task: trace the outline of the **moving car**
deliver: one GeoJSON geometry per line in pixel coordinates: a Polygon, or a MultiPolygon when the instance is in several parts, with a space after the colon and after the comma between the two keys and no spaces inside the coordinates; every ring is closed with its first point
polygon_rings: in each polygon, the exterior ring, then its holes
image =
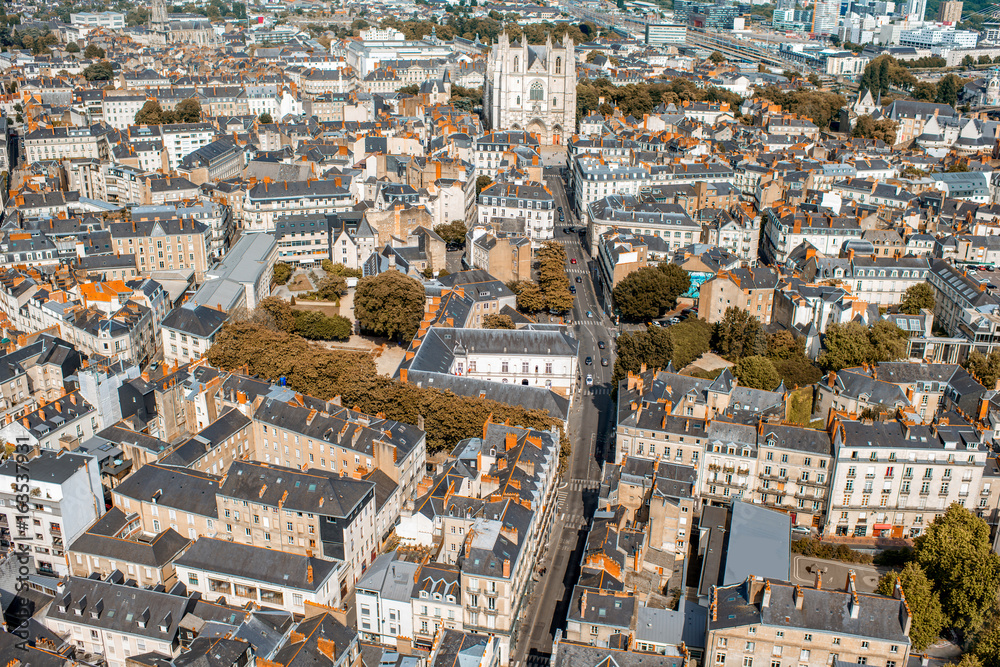
{"type": "Polygon", "coordinates": [[[586,377],[586,382],[587,386],[592,386],[593,384],[593,376],[589,373],[586,377]]]}
{"type": "Polygon", "coordinates": [[[605,349],[606,345],[604,341],[598,341],[598,345],[599,349],[605,349]]]}
{"type": "Polygon", "coordinates": [[[577,276],[575,280],[577,284],[578,283],[582,283],[582,277],[578,276],[577,276]]]}
{"type": "Polygon", "coordinates": [[[585,364],[588,365],[592,365],[593,361],[591,356],[587,356],[585,359],[585,364]]]}
{"type": "Polygon", "coordinates": [[[606,368],[609,364],[608,359],[602,357],[601,361],[601,365],[606,368]]]}
{"type": "Polygon", "coordinates": [[[577,264],[577,259],[575,258],[571,258],[570,260],[571,264],[577,264]]]}
{"type": "Polygon", "coordinates": [[[592,318],[593,316],[593,312],[589,310],[587,311],[586,312],[586,317],[588,318],[592,318]]]}
{"type": "Polygon", "coordinates": [[[571,285],[569,288],[570,293],[575,294],[577,293],[576,287],[571,285]]]}

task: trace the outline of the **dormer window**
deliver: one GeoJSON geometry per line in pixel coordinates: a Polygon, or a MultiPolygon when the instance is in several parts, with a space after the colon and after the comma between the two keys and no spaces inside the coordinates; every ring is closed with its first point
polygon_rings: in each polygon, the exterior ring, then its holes
{"type": "Polygon", "coordinates": [[[428,595],[426,591],[420,591],[419,596],[421,597],[419,598],[425,599],[429,596],[428,595]]]}

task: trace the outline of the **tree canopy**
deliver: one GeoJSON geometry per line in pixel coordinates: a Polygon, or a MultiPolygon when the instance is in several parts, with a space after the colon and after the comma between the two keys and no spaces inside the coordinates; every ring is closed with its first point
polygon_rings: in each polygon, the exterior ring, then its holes
{"type": "Polygon", "coordinates": [[[899,572],[893,571],[887,572],[880,578],[876,592],[888,596],[893,596],[898,579],[912,615],[909,637],[915,650],[922,651],[937,639],[945,623],[945,618],[937,592],[933,590],[933,585],[920,565],[911,561],[899,572]]]}
{"type": "Polygon", "coordinates": [[[507,329],[512,330],[516,328],[515,324],[510,316],[505,314],[487,314],[483,320],[483,329],[507,329]]]}
{"type": "Polygon", "coordinates": [[[690,287],[690,278],[686,271],[674,264],[660,264],[659,266],[642,268],[629,274],[616,285],[613,291],[615,305],[622,318],[631,321],[646,321],[660,317],[665,310],[673,308],[676,304],[678,297],[690,287]]]}
{"type": "Polygon", "coordinates": [[[896,143],[898,124],[893,120],[888,118],[884,118],[876,120],[869,115],[861,115],[856,120],[855,125],[851,130],[852,137],[880,140],[887,144],[892,145],[896,143]]]}
{"type": "Polygon", "coordinates": [[[649,368],[665,368],[671,361],[675,368],[679,370],[709,351],[712,332],[712,326],[703,320],[692,318],[668,327],[649,326],[644,330],[621,334],[616,341],[616,352],[617,356],[614,367],[613,380],[614,384],[627,376],[628,372],[638,373],[643,365],[649,368]]]}
{"type": "Polygon", "coordinates": [[[86,80],[91,81],[110,80],[113,76],[113,70],[111,64],[107,61],[102,61],[92,64],[85,68],[83,73],[86,80]]]}
{"type": "Polygon", "coordinates": [[[767,336],[759,319],[746,311],[735,307],[728,307],[724,315],[723,319],[714,325],[712,346],[719,354],[732,360],[746,356],[763,355],[767,349],[767,336]]]}
{"type": "Polygon", "coordinates": [[[464,245],[466,240],[466,236],[468,230],[463,220],[458,219],[437,226],[433,229],[447,244],[464,245]]]}
{"type": "Polygon", "coordinates": [[[423,285],[415,279],[410,278],[395,270],[390,270],[376,276],[360,278],[354,296],[355,316],[362,329],[370,333],[402,341],[410,340],[416,332],[423,315],[425,295],[423,285]]]}
{"type": "Polygon", "coordinates": [[[772,391],[779,386],[781,379],[772,361],[767,357],[760,355],[752,355],[740,358],[733,369],[733,373],[741,385],[752,388],[772,391]]]}
{"type": "Polygon", "coordinates": [[[1000,351],[992,351],[988,355],[984,355],[980,352],[974,349],[962,366],[974,376],[988,389],[994,389],[998,378],[1000,378],[1000,351]]]}
{"type": "Polygon", "coordinates": [[[907,289],[899,306],[899,312],[910,315],[918,315],[924,309],[933,310],[935,305],[934,289],[926,282],[922,282],[914,285],[907,289]]]}
{"type": "Polygon", "coordinates": [[[293,273],[291,266],[285,263],[277,262],[273,268],[272,280],[274,284],[283,285],[287,283],[293,273]]]}
{"type": "Polygon", "coordinates": [[[907,335],[893,323],[883,320],[869,328],[857,322],[835,323],[828,326],[824,342],[824,350],[818,359],[821,369],[838,371],[846,367],[858,366],[864,363],[873,364],[885,361],[893,361],[905,357],[907,350],[907,335]]]}

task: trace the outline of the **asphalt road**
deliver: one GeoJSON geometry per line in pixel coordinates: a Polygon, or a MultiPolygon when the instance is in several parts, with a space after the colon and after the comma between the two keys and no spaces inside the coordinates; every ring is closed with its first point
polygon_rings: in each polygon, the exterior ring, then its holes
{"type": "Polygon", "coordinates": [[[579,362],[581,379],[593,375],[593,385],[588,387],[582,380],[574,396],[570,415],[568,436],[572,444],[572,452],[558,491],[554,522],[547,547],[539,558],[539,566],[545,570],[532,589],[530,601],[524,608],[517,645],[512,657],[512,665],[548,665],[555,631],[564,627],[569,599],[578,576],[589,521],[597,506],[601,463],[613,423],[614,404],[610,396],[614,359],[612,326],[599,306],[595,285],[596,268],[576,232],[564,234],[562,228],[577,225],[566,197],[565,185],[557,171],[546,169],[546,182],[565,214],[565,223],[557,222],[555,240],[563,244],[569,260],[576,259],[577,264],[567,263],[570,282],[577,290],[573,311],[566,317],[580,343],[579,362]],[[601,366],[602,356],[608,360],[608,366],[601,366]],[[592,366],[584,363],[588,356],[592,358],[592,366]],[[604,341],[605,349],[599,349],[598,342],[604,341]]]}

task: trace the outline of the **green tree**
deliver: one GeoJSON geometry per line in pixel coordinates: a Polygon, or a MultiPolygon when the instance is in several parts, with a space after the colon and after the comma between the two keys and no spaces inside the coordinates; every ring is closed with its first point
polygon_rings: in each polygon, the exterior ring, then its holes
{"type": "Polygon", "coordinates": [[[887,144],[892,145],[896,143],[898,124],[893,120],[886,118],[875,120],[869,115],[861,115],[856,120],[855,126],[851,129],[851,136],[854,137],[880,140],[887,144]]]}
{"type": "Polygon", "coordinates": [[[650,369],[663,368],[672,362],[677,369],[685,367],[709,350],[712,333],[712,326],[703,320],[693,318],[669,327],[650,326],[645,330],[620,335],[616,342],[616,358],[613,375],[613,382],[617,385],[618,381],[625,378],[628,372],[638,373],[643,365],[650,369]]]}
{"type": "Polygon", "coordinates": [[[822,81],[820,77],[815,73],[811,73],[807,78],[812,85],[818,88],[822,86],[822,81]]]}
{"type": "Polygon", "coordinates": [[[477,177],[476,184],[477,196],[487,187],[492,184],[493,180],[488,176],[483,175],[477,177]]]}
{"type": "Polygon", "coordinates": [[[773,391],[780,383],[781,379],[772,361],[765,356],[757,355],[740,357],[733,369],[733,373],[741,385],[752,388],[773,391]]]}
{"type": "Polygon", "coordinates": [[[397,91],[398,93],[403,94],[415,95],[419,93],[420,88],[419,84],[411,84],[399,88],[397,91]]]}
{"type": "Polygon", "coordinates": [[[947,74],[938,81],[936,97],[935,101],[939,103],[947,104],[953,107],[956,105],[958,98],[958,93],[964,85],[964,81],[955,74],[947,74]]]}
{"type": "Polygon", "coordinates": [[[899,312],[910,315],[918,315],[922,309],[933,310],[935,304],[934,289],[926,282],[922,282],[914,285],[907,289],[901,302],[899,308],[899,312]]]}
{"type": "Polygon", "coordinates": [[[978,634],[973,645],[972,652],[964,655],[959,663],[958,667],[1000,667],[1000,622],[993,618],[991,626],[987,629],[978,634]]]}
{"type": "Polygon", "coordinates": [[[270,124],[274,122],[271,116],[268,112],[262,112],[258,117],[258,122],[261,124],[270,124]]]}
{"type": "MultiPolygon", "coordinates": [[[[273,284],[283,285],[287,283],[292,274],[292,269],[287,263],[278,262],[274,265],[272,278],[273,284]]],[[[137,123],[139,118],[137,114],[137,123]]],[[[143,108],[145,109],[145,104],[143,108]]]]}
{"type": "Polygon", "coordinates": [[[589,63],[593,63],[599,56],[603,56],[605,54],[599,50],[592,50],[586,55],[585,62],[589,63]]]}
{"type": "Polygon", "coordinates": [[[880,321],[870,328],[857,322],[837,323],[831,324],[827,329],[824,344],[825,348],[818,359],[820,367],[826,370],[841,370],[842,368],[858,366],[863,363],[874,364],[885,361],[893,361],[905,357],[907,346],[907,334],[891,323],[886,321],[880,321]]]}
{"type": "Polygon", "coordinates": [[[69,53],[80,53],[81,50],[79,44],[76,42],[69,42],[66,47],[66,51],[69,53]]]}
{"type": "Polygon", "coordinates": [[[646,321],[657,318],[661,315],[665,307],[664,296],[667,290],[667,278],[664,272],[659,271],[656,267],[646,267],[630,273],[615,286],[612,292],[616,309],[622,318],[629,321],[646,321]]]}
{"type": "Polygon", "coordinates": [[[767,345],[767,338],[759,319],[745,311],[735,307],[728,307],[722,320],[715,325],[712,342],[712,347],[723,356],[733,360],[746,356],[760,355],[766,353],[767,345]]]}
{"type": "Polygon", "coordinates": [[[975,59],[971,55],[966,55],[961,62],[962,67],[973,67],[976,63],[975,59]]]}
{"type": "Polygon", "coordinates": [[[194,98],[189,98],[178,102],[174,110],[175,122],[184,123],[195,123],[201,121],[201,106],[199,101],[194,98]]]}
{"type": "Polygon", "coordinates": [[[355,315],[362,329],[374,334],[402,341],[410,340],[416,332],[424,312],[424,289],[421,283],[394,270],[390,270],[381,274],[360,279],[354,295],[355,315]]]}
{"type": "Polygon", "coordinates": [[[107,60],[92,64],[83,70],[83,74],[87,81],[91,81],[110,80],[113,76],[113,70],[111,64],[107,60]]]}
{"type": "Polygon", "coordinates": [[[926,533],[916,539],[917,561],[927,574],[940,598],[947,624],[969,635],[979,630],[988,616],[994,613],[1000,581],[1000,556],[993,552],[989,526],[960,504],[954,502],[944,514],[935,519],[928,527],[926,533]]]}
{"type": "MultiPolygon", "coordinates": [[[[104,49],[94,44],[89,44],[84,51],[84,57],[91,60],[102,59],[106,58],[106,53],[104,49]]],[[[77,46],[77,50],[79,51],[79,46],[77,46]]]]}
{"type": "Polygon", "coordinates": [[[509,315],[501,314],[487,314],[483,320],[483,329],[517,329],[512,319],[509,315]]]}
{"type": "Polygon", "coordinates": [[[996,351],[990,352],[988,356],[978,351],[972,351],[963,366],[968,372],[978,379],[979,382],[988,389],[995,388],[997,380],[1000,376],[1000,351],[996,351]]]}
{"type": "Polygon", "coordinates": [[[322,301],[338,301],[340,297],[347,292],[347,286],[345,278],[335,273],[329,273],[318,282],[315,290],[304,297],[308,299],[322,301]]]}
{"type": "Polygon", "coordinates": [[[288,301],[276,296],[270,296],[260,301],[257,306],[256,310],[265,315],[268,324],[273,323],[274,327],[281,331],[289,332],[293,332],[295,328],[296,322],[295,312],[288,301]]]}
{"type": "Polygon", "coordinates": [[[339,315],[327,316],[319,311],[295,311],[295,319],[294,332],[310,340],[348,340],[352,332],[352,324],[350,320],[339,315]]]}
{"type": "Polygon", "coordinates": [[[935,84],[930,82],[921,81],[916,84],[911,92],[911,94],[916,100],[930,102],[936,98],[937,88],[935,84]]]}
{"type": "Polygon", "coordinates": [[[159,125],[163,123],[164,113],[160,103],[156,100],[148,100],[136,114],[135,119],[135,123],[141,125],[159,125]]]}
{"type": "Polygon", "coordinates": [[[329,259],[324,259],[321,263],[321,267],[323,271],[329,274],[334,274],[346,278],[361,278],[363,274],[362,270],[350,268],[343,264],[339,263],[335,264],[329,259]]]}
{"type": "Polygon", "coordinates": [[[936,641],[946,622],[939,597],[921,566],[911,560],[900,572],[892,571],[887,572],[880,578],[876,592],[888,596],[893,596],[897,580],[900,585],[912,615],[909,637],[915,650],[922,651],[936,641]]]}
{"type": "Polygon", "coordinates": [[[534,313],[545,309],[547,304],[545,296],[540,287],[536,283],[528,281],[521,281],[512,285],[512,291],[515,291],[517,308],[520,312],[530,313],[534,313]]]}
{"type": "Polygon", "coordinates": [[[709,60],[714,63],[717,64],[727,61],[725,57],[721,52],[717,51],[713,51],[709,56],[709,60]]]}
{"type": "Polygon", "coordinates": [[[666,289],[663,296],[666,309],[673,309],[677,304],[677,299],[691,287],[690,274],[679,266],[671,263],[662,263],[657,268],[666,276],[666,289]]]}
{"type": "Polygon", "coordinates": [[[463,220],[457,219],[450,222],[436,226],[434,230],[447,244],[464,245],[466,240],[466,235],[468,230],[463,220]]]}

